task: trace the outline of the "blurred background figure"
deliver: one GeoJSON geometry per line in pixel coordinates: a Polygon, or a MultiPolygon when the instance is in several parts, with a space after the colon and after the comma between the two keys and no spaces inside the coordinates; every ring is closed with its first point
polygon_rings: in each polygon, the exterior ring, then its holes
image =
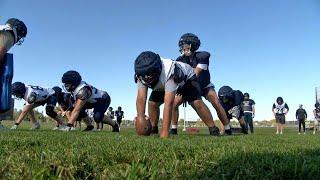
{"type": "Polygon", "coordinates": [[[122,107],[120,105],[117,110],[115,112],[116,119],[119,126],[120,128],[122,120],[124,117],[124,111],[122,111],[122,107]]]}
{"type": "Polygon", "coordinates": [[[304,134],[306,133],[305,129],[306,131],[305,126],[305,121],[307,118],[307,114],[305,110],[304,108],[303,110],[303,106],[304,105],[300,104],[298,109],[296,111],[296,119],[298,120],[299,126],[299,134],[301,134],[301,124],[303,127],[303,132],[304,134]]]}
{"type": "Polygon", "coordinates": [[[249,96],[250,98],[249,93],[244,93],[244,100],[241,105],[244,115],[244,121],[245,119],[247,129],[249,130],[250,127],[251,134],[252,133],[254,132],[253,127],[253,120],[255,113],[255,103],[251,98],[250,100],[249,96]]]}
{"type": "Polygon", "coordinates": [[[315,134],[315,132],[319,129],[318,124],[319,126],[320,116],[320,104],[317,102],[315,105],[315,109],[313,111],[315,119],[314,122],[314,129],[313,134],[315,134]]]}
{"type": "Polygon", "coordinates": [[[285,123],[285,114],[286,116],[289,110],[289,109],[288,105],[284,102],[282,97],[279,97],[275,100],[277,101],[273,104],[272,111],[276,120],[277,125],[276,128],[277,129],[276,134],[283,134],[283,127],[285,123]]]}

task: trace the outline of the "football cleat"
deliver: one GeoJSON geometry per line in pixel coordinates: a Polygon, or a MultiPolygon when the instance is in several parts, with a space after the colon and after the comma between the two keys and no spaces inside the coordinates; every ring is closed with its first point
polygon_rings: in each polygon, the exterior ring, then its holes
{"type": "Polygon", "coordinates": [[[82,131],[91,131],[95,128],[94,127],[93,125],[89,125],[82,131]]]}
{"type": "Polygon", "coordinates": [[[209,129],[210,135],[215,136],[220,136],[220,131],[218,127],[214,126],[215,127],[209,127],[209,129]]]}
{"type": "Polygon", "coordinates": [[[114,123],[116,124],[112,127],[112,132],[120,132],[120,128],[118,123],[114,123]]]}
{"type": "Polygon", "coordinates": [[[170,134],[173,135],[177,135],[178,133],[177,134],[177,129],[170,129],[170,134]]]}

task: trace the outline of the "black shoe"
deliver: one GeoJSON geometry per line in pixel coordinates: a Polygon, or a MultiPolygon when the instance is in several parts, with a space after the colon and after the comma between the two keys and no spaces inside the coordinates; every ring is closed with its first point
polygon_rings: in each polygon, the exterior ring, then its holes
{"type": "Polygon", "coordinates": [[[214,126],[215,127],[209,127],[209,129],[210,135],[215,136],[220,136],[220,131],[218,127],[214,126]]]}
{"type": "Polygon", "coordinates": [[[248,134],[248,131],[245,125],[241,125],[242,131],[244,134],[248,134]]]}
{"type": "Polygon", "coordinates": [[[95,126],[89,125],[82,131],[91,131],[95,128],[93,127],[95,126]]]}
{"type": "Polygon", "coordinates": [[[231,128],[227,130],[225,130],[225,134],[228,135],[232,135],[232,131],[231,128]]]}
{"type": "Polygon", "coordinates": [[[112,132],[120,132],[119,124],[117,123],[112,127],[112,129],[113,127],[112,132]]]}
{"type": "Polygon", "coordinates": [[[177,129],[170,129],[170,134],[173,135],[177,135],[178,133],[177,134],[177,129]]]}
{"type": "Polygon", "coordinates": [[[158,126],[155,126],[153,127],[152,128],[151,134],[158,134],[158,126]]]}

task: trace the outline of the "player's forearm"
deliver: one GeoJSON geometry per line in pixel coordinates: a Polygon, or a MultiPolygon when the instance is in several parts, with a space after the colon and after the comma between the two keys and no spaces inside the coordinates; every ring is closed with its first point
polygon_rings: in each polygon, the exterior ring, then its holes
{"type": "Polygon", "coordinates": [[[146,99],[146,98],[141,97],[137,97],[136,103],[137,113],[138,117],[144,117],[145,113],[146,99]]]}
{"type": "Polygon", "coordinates": [[[80,112],[79,110],[75,110],[73,111],[72,111],[69,119],[68,124],[74,124],[74,123],[78,117],[80,112]]]}
{"type": "Polygon", "coordinates": [[[173,103],[169,103],[171,104],[166,104],[164,105],[163,116],[163,129],[167,131],[169,131],[171,119],[172,119],[173,103]]]}

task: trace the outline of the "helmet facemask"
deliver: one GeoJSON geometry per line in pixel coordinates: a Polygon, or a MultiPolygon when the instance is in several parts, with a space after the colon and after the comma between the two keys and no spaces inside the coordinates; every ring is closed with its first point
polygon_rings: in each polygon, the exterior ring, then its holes
{"type": "Polygon", "coordinates": [[[71,83],[64,83],[63,88],[65,91],[70,92],[74,91],[76,87],[71,83]]]}
{"type": "Polygon", "coordinates": [[[192,47],[192,45],[190,44],[182,44],[184,45],[180,46],[180,50],[179,50],[182,56],[191,56],[193,52],[191,51],[192,47]]]}
{"type": "Polygon", "coordinates": [[[159,74],[155,72],[152,72],[154,73],[150,73],[149,75],[138,75],[137,77],[140,81],[143,84],[151,88],[155,86],[158,83],[159,79],[159,74]]]}

